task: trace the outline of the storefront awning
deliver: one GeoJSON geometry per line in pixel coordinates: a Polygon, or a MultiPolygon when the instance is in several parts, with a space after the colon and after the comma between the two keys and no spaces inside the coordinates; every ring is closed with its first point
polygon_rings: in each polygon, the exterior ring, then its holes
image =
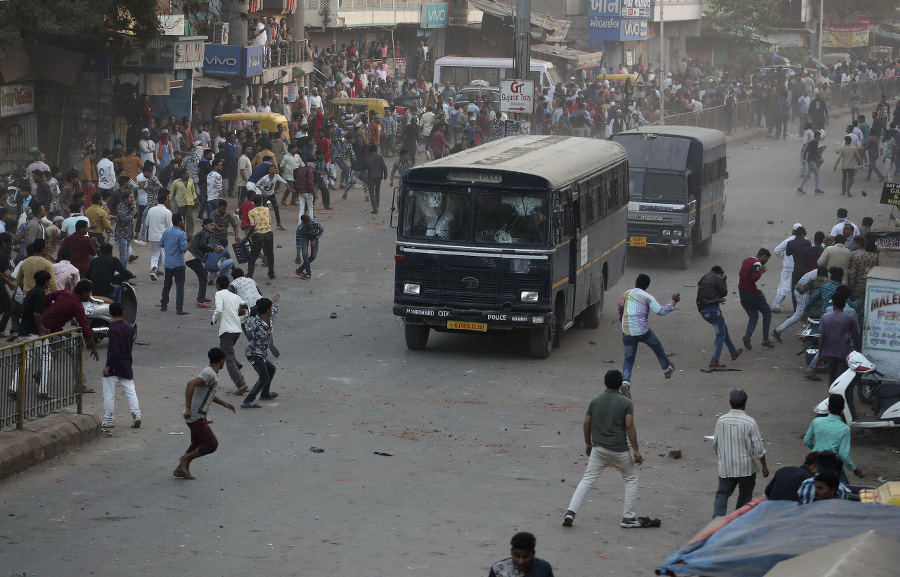
{"type": "Polygon", "coordinates": [[[205,88],[220,89],[230,86],[228,82],[213,78],[204,76],[193,78],[193,89],[205,88]]]}
{"type": "MultiPolygon", "coordinates": [[[[531,11],[531,24],[548,31],[548,37],[552,37],[551,41],[560,42],[564,41],[566,35],[571,24],[570,20],[562,20],[553,18],[547,15],[531,11]]],[[[469,0],[470,7],[499,18],[513,20],[513,10],[512,6],[489,0],[469,0]]]]}
{"type": "Polygon", "coordinates": [[[603,52],[586,52],[574,49],[543,44],[531,46],[531,52],[541,55],[562,58],[573,62],[575,70],[585,69],[600,66],[603,58],[603,52]]]}

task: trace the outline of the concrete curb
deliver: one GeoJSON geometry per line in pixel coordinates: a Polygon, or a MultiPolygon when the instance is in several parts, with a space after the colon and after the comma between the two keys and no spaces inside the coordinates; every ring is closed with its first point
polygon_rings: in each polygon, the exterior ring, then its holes
{"type": "Polygon", "coordinates": [[[14,475],[46,460],[68,453],[98,437],[100,433],[100,418],[93,414],[78,414],[59,413],[46,416],[27,424],[23,430],[14,430],[2,433],[0,437],[0,479],[14,475]]]}

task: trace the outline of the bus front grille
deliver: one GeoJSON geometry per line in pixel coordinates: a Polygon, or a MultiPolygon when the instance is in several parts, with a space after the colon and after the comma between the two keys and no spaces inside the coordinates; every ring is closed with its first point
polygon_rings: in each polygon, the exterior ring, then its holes
{"type": "Polygon", "coordinates": [[[441,285],[441,294],[444,301],[448,304],[454,305],[481,306],[496,307],[498,303],[499,283],[499,274],[494,270],[477,269],[470,271],[455,269],[453,270],[444,270],[441,285]]]}

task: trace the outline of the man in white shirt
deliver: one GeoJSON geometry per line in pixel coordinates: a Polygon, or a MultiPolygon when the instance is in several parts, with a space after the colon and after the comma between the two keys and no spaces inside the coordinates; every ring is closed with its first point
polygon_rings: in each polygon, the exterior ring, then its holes
{"type": "Polygon", "coordinates": [[[219,275],[216,280],[215,308],[212,317],[211,324],[219,323],[219,331],[220,347],[226,352],[226,366],[230,377],[237,388],[236,394],[244,394],[248,391],[248,387],[240,370],[240,366],[234,354],[234,346],[242,332],[240,317],[240,307],[246,305],[240,296],[228,290],[230,282],[227,276],[219,275]]]}
{"type": "MultiPolygon", "coordinates": [[[[112,158],[112,152],[108,149],[103,149],[102,158],[98,161],[96,166],[98,177],[98,187],[101,193],[108,191],[111,196],[116,186],[116,182],[115,167],[112,158]]],[[[110,209],[115,211],[115,205],[110,209]]]]}
{"type": "Polygon", "coordinates": [[[300,167],[301,159],[298,153],[298,148],[295,143],[291,143],[288,148],[288,153],[284,155],[280,166],[284,178],[287,182],[286,189],[282,197],[281,204],[284,207],[289,195],[291,196],[291,205],[298,205],[297,195],[294,188],[294,171],[300,167]]]}
{"type": "Polygon", "coordinates": [[[263,99],[260,104],[257,108],[257,112],[260,113],[270,113],[271,109],[269,105],[267,100],[263,99]]]}
{"type": "Polygon", "coordinates": [[[205,149],[210,147],[211,137],[209,133],[204,129],[204,125],[198,123],[197,128],[197,138],[202,144],[205,149]]]}
{"type": "Polygon", "coordinates": [[[150,133],[148,128],[144,128],[142,131],[142,137],[139,143],[139,153],[140,159],[144,162],[148,161],[153,162],[155,161],[156,143],[150,139],[150,133]]]}
{"type": "Polygon", "coordinates": [[[164,192],[160,192],[157,200],[158,204],[150,208],[147,215],[148,239],[150,243],[151,251],[151,256],[150,263],[151,267],[150,274],[151,280],[156,281],[158,272],[163,266],[163,256],[159,244],[160,239],[165,231],[173,226],[172,219],[172,213],[169,207],[169,200],[168,195],[164,192]]]}
{"type": "Polygon", "coordinates": [[[287,185],[287,181],[282,178],[278,173],[278,167],[274,164],[269,165],[269,173],[257,181],[256,186],[257,192],[262,195],[263,199],[262,206],[266,206],[266,202],[270,202],[275,213],[276,219],[276,227],[280,230],[285,230],[280,221],[280,213],[276,194],[279,184],[287,185]]]}
{"type": "Polygon", "coordinates": [[[212,215],[218,208],[218,201],[222,199],[223,195],[223,178],[221,173],[224,161],[220,159],[218,160],[213,160],[213,167],[207,178],[207,202],[209,215],[212,215]]]}
{"type": "Polygon", "coordinates": [[[312,88],[311,94],[308,99],[308,103],[310,110],[314,110],[323,106],[321,96],[319,96],[317,88],[312,88]]]}
{"type": "Polygon", "coordinates": [[[261,20],[257,22],[255,29],[255,34],[252,39],[252,45],[257,46],[263,46],[267,44],[266,24],[261,20]]]}
{"type": "Polygon", "coordinates": [[[248,180],[252,174],[253,170],[252,163],[253,145],[247,145],[243,147],[243,153],[238,160],[236,184],[238,188],[238,195],[239,199],[238,206],[242,205],[245,199],[247,192],[246,188],[248,180]]]}
{"type": "Polygon", "coordinates": [[[845,224],[849,224],[852,225],[854,232],[854,237],[860,235],[859,227],[853,223],[852,223],[848,217],[848,211],[844,208],[838,208],[836,215],[836,223],[830,231],[830,235],[834,237],[838,235],[843,235],[843,229],[845,224]]]}

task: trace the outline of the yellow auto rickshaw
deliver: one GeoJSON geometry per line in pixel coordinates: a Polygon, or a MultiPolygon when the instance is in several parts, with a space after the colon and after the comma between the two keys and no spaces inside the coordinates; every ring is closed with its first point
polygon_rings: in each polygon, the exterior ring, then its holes
{"type": "Polygon", "coordinates": [[[343,114],[348,104],[352,106],[355,111],[359,111],[363,106],[367,112],[374,111],[380,116],[383,116],[389,107],[389,103],[385,99],[371,98],[336,98],[331,101],[330,110],[325,111],[326,117],[337,119],[343,114]]]}
{"type": "Polygon", "coordinates": [[[245,121],[251,122],[259,122],[260,130],[266,130],[270,133],[288,133],[288,121],[286,117],[279,113],[234,113],[222,114],[214,119],[218,122],[245,121]]]}

